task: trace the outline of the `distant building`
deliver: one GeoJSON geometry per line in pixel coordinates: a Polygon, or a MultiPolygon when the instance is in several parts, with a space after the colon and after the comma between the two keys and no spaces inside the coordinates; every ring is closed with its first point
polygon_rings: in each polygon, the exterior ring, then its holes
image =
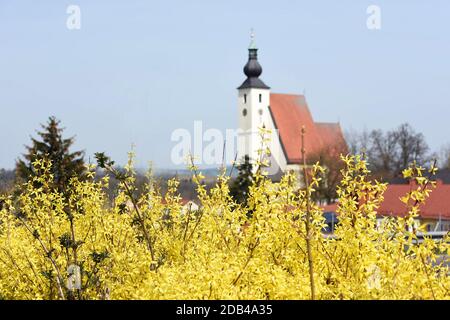
{"type": "Polygon", "coordinates": [[[196,202],[192,200],[182,199],[181,201],[182,205],[182,209],[181,210],[182,214],[185,214],[195,212],[199,210],[200,208],[200,206],[196,202]]]}
{"type": "MultiPolygon", "coordinates": [[[[420,213],[418,220],[421,224],[425,225],[428,231],[450,231],[450,184],[444,184],[441,180],[437,180],[436,188],[432,190],[428,199],[426,199],[425,203],[419,207],[420,213]]],[[[411,191],[411,184],[390,184],[387,189],[384,195],[384,199],[378,211],[381,216],[404,216],[406,212],[405,204],[399,199],[410,191],[411,191]]]]}
{"type": "Polygon", "coordinates": [[[247,78],[238,88],[238,124],[240,131],[238,139],[238,160],[243,159],[247,154],[254,163],[258,157],[258,151],[261,147],[260,128],[265,128],[272,131],[270,147],[271,155],[270,162],[272,175],[279,175],[289,170],[299,170],[303,161],[301,151],[301,129],[303,125],[306,129],[305,142],[306,159],[309,155],[319,152],[324,148],[337,153],[346,153],[347,149],[343,134],[339,123],[324,123],[314,122],[304,95],[292,94],[281,94],[271,93],[269,88],[259,77],[262,72],[262,68],[257,59],[257,49],[253,37],[249,49],[249,59],[244,68],[244,72],[247,78]],[[274,134],[279,131],[279,136],[274,134]]]}
{"type": "MultiPolygon", "coordinates": [[[[191,213],[199,210],[200,208],[199,201],[190,199],[182,198],[179,203],[180,203],[181,207],[180,212],[181,214],[185,214],[189,212],[191,212],[191,213]]],[[[162,200],[161,198],[161,203],[165,205],[168,203],[164,197],[162,200]]]]}
{"type": "MultiPolygon", "coordinates": [[[[430,195],[426,200],[424,204],[419,207],[419,216],[416,220],[417,225],[425,225],[426,231],[433,232],[443,232],[450,231],[450,184],[445,183],[441,180],[437,180],[436,188],[431,191],[430,195]]],[[[401,184],[389,184],[384,194],[384,200],[377,211],[379,220],[389,216],[400,217],[404,217],[407,213],[407,206],[399,199],[409,193],[414,186],[405,183],[401,184]]],[[[329,227],[329,233],[333,230],[335,225],[339,218],[336,212],[338,205],[337,203],[329,205],[323,206],[326,222],[329,227]]]]}

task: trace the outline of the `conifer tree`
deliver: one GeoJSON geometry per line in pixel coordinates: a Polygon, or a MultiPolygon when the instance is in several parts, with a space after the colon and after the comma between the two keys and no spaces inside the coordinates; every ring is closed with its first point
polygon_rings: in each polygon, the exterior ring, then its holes
{"type": "Polygon", "coordinates": [[[253,182],[253,167],[251,163],[248,155],[246,155],[243,162],[240,163],[237,168],[239,173],[230,188],[230,193],[235,201],[241,204],[247,205],[247,200],[249,192],[249,188],[253,182]]]}
{"type": "Polygon", "coordinates": [[[37,132],[41,140],[31,138],[32,142],[32,146],[26,146],[27,153],[23,155],[23,159],[18,159],[16,163],[16,178],[21,181],[26,181],[35,175],[33,164],[34,160],[45,158],[51,160],[52,164],[52,172],[54,176],[54,187],[59,191],[63,192],[70,178],[74,176],[82,178],[85,170],[83,157],[85,152],[82,151],[70,152],[70,148],[74,142],[74,137],[67,138],[63,138],[62,134],[65,129],[60,127],[60,121],[53,116],[49,118],[46,125],[41,124],[43,131],[37,132]]]}

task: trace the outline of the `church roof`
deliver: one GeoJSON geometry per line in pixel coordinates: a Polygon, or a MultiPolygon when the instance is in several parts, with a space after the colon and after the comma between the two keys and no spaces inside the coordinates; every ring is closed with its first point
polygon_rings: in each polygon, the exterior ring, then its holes
{"type": "Polygon", "coordinates": [[[249,77],[237,88],[240,89],[256,88],[263,89],[270,89],[262,80],[256,77],[249,77]]]}
{"type": "Polygon", "coordinates": [[[270,96],[270,110],[275,126],[279,132],[282,147],[288,163],[302,163],[301,148],[301,129],[303,125],[306,131],[305,136],[305,146],[306,156],[320,152],[326,148],[331,151],[332,149],[337,153],[346,153],[347,149],[343,134],[339,123],[320,123],[314,122],[305,99],[304,95],[280,94],[271,93],[270,96]]]}

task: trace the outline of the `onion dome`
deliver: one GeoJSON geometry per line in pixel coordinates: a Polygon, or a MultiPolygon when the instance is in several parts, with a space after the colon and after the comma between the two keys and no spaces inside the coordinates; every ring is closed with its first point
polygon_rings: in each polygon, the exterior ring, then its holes
{"type": "Polygon", "coordinates": [[[251,88],[255,88],[270,89],[263,81],[258,78],[262,73],[262,68],[257,59],[257,48],[254,39],[254,35],[252,31],[251,37],[251,41],[248,49],[249,55],[248,61],[244,67],[243,71],[247,78],[238,89],[251,88]]]}

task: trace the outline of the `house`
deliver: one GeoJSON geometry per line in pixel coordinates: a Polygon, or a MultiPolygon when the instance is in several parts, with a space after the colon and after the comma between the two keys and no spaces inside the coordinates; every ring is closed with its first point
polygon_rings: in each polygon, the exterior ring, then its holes
{"type": "Polygon", "coordinates": [[[182,207],[181,212],[183,215],[189,213],[195,212],[199,210],[200,208],[199,204],[192,200],[182,199],[181,201],[182,207]]]}
{"type": "MultiPolygon", "coordinates": [[[[450,231],[450,184],[445,183],[441,180],[437,180],[436,187],[431,192],[425,203],[419,206],[419,217],[416,218],[416,223],[425,226],[427,232],[445,232],[450,231]]],[[[407,213],[407,206],[399,199],[415,188],[411,184],[404,183],[400,184],[389,184],[384,194],[384,199],[377,211],[377,217],[380,221],[387,217],[404,217],[407,213]]],[[[332,231],[339,217],[336,213],[338,204],[334,203],[323,207],[324,214],[331,231],[332,231]]]]}
{"type": "MultiPolygon", "coordinates": [[[[424,204],[419,207],[420,215],[417,220],[426,227],[427,231],[450,231],[450,184],[444,184],[442,180],[437,180],[436,188],[432,190],[429,197],[424,204]]],[[[406,212],[405,204],[399,199],[411,190],[411,184],[389,184],[384,194],[384,199],[378,211],[380,216],[404,216],[406,212]]]]}
{"type": "MultiPolygon", "coordinates": [[[[191,199],[181,198],[179,201],[180,207],[181,205],[180,212],[183,215],[189,212],[191,212],[191,213],[199,210],[200,208],[199,202],[200,201],[196,200],[195,201],[191,199]]],[[[161,198],[161,203],[165,205],[168,203],[164,197],[162,200],[161,198]]]]}
{"type": "Polygon", "coordinates": [[[347,146],[339,123],[323,123],[314,121],[304,95],[296,94],[289,94],[271,93],[270,87],[265,84],[259,77],[262,72],[262,68],[257,59],[257,49],[252,35],[252,39],[248,50],[249,54],[248,61],[244,67],[245,80],[238,88],[238,159],[242,159],[247,155],[253,163],[260,157],[258,151],[262,145],[260,127],[271,131],[269,147],[270,151],[270,168],[267,169],[270,175],[277,176],[289,170],[299,171],[303,162],[302,154],[301,129],[305,128],[304,146],[306,154],[305,158],[326,148],[330,152],[338,154],[347,152],[347,146]]]}

